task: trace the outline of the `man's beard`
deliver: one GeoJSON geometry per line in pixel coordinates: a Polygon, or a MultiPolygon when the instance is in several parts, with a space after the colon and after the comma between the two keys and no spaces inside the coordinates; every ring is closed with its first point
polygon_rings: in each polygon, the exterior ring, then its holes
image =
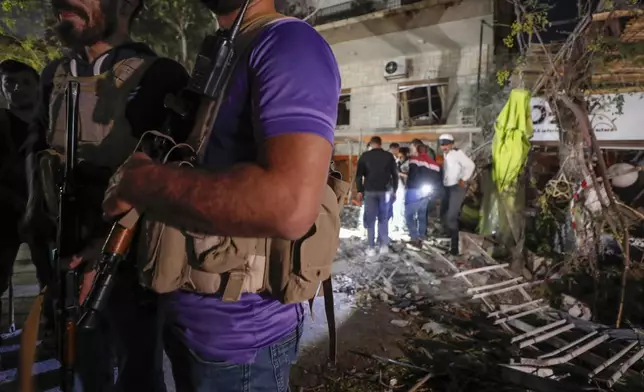
{"type": "Polygon", "coordinates": [[[246,0],[202,0],[202,3],[211,10],[217,15],[227,15],[242,7],[245,1],[246,0]]]}
{"type": "MultiPolygon", "coordinates": [[[[76,30],[74,24],[70,21],[63,20],[56,25],[55,31],[64,46],[71,48],[90,46],[100,41],[105,40],[111,36],[116,31],[118,19],[118,12],[117,10],[118,2],[113,0],[104,0],[100,2],[101,6],[100,14],[94,15],[92,20],[95,24],[86,27],[80,31],[76,30]]],[[[88,15],[82,10],[73,8],[73,11],[88,23],[90,19],[88,15]]],[[[70,7],[63,6],[58,9],[69,9],[70,7]]],[[[56,5],[56,0],[52,3],[56,5]]]]}

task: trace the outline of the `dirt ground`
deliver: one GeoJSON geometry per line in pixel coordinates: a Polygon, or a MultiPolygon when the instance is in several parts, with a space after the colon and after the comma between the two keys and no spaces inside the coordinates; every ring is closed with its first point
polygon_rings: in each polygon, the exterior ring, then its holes
{"type": "Polygon", "coordinates": [[[291,384],[292,392],[344,392],[407,391],[422,380],[423,382],[416,391],[524,391],[525,389],[501,380],[496,363],[509,362],[511,354],[506,348],[510,346],[510,337],[497,328],[489,326],[482,314],[471,313],[471,309],[456,307],[451,303],[429,304],[419,308],[421,315],[404,317],[392,312],[390,307],[382,303],[373,306],[369,311],[359,313],[349,319],[340,330],[338,360],[334,366],[327,359],[328,348],[326,340],[304,350],[298,362],[292,369],[291,384]],[[390,322],[401,318],[410,321],[409,326],[399,327],[390,322]],[[437,325],[433,330],[427,329],[428,324],[437,325]],[[373,355],[381,358],[366,357],[360,354],[373,355]],[[423,380],[427,375],[431,375],[430,380],[423,380]],[[400,361],[395,364],[388,360],[400,361]]]}
{"type": "Polygon", "coordinates": [[[376,368],[374,360],[360,356],[356,352],[391,358],[399,358],[404,356],[404,345],[413,335],[413,329],[398,327],[390,323],[395,317],[386,304],[379,304],[367,310],[360,310],[353,314],[338,330],[338,357],[335,366],[328,359],[329,347],[326,339],[312,346],[304,349],[292,371],[291,382],[294,391],[374,391],[374,385],[373,380],[361,378],[359,374],[371,372],[376,368]]]}

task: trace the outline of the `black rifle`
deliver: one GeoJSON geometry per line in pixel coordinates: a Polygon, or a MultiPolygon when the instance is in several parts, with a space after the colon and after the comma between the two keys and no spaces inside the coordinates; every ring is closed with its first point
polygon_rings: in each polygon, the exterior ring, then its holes
{"type": "Polygon", "coordinates": [[[63,177],[59,189],[59,197],[56,246],[53,253],[56,276],[53,297],[55,313],[55,325],[56,347],[61,367],[61,391],[68,392],[73,391],[74,381],[75,331],[78,312],[78,277],[76,271],[69,268],[69,265],[63,262],[79,252],[82,246],[79,198],[77,194],[77,186],[74,173],[77,163],[79,101],[79,83],[75,81],[69,81],[66,92],[66,154],[63,177]]]}
{"type": "MultiPolygon", "coordinates": [[[[246,0],[230,29],[217,31],[214,36],[207,36],[202,43],[188,86],[176,97],[166,97],[166,107],[171,110],[170,114],[161,130],[162,134],[173,136],[178,131],[170,129],[176,115],[193,123],[207,118],[204,123],[199,123],[200,127],[214,127],[215,116],[209,116],[222,94],[232,70],[235,42],[240,32],[243,20],[251,0],[246,0]]],[[[81,329],[94,329],[98,325],[100,313],[104,310],[111,292],[119,265],[127,256],[136,230],[127,228],[117,222],[113,226],[103,248],[102,255],[97,267],[97,273],[91,290],[83,304],[83,313],[78,325],[81,329]]],[[[141,144],[142,150],[154,160],[159,161],[164,157],[172,146],[167,138],[157,136],[141,144]]],[[[180,157],[194,161],[196,157],[180,157]]]]}

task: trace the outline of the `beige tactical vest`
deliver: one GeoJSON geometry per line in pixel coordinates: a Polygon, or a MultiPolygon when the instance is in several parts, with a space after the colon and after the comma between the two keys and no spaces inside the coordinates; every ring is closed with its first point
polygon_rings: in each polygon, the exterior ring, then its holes
{"type": "MultiPolygon", "coordinates": [[[[224,301],[237,301],[243,293],[267,293],[284,303],[297,303],[309,300],[321,294],[322,282],[330,278],[332,264],[338,247],[340,224],[340,209],[349,190],[349,184],[339,179],[329,176],[323,195],[317,219],[307,235],[296,241],[273,238],[251,238],[208,236],[163,224],[143,215],[136,259],[138,263],[142,284],[162,294],[180,289],[207,294],[221,293],[224,301]]],[[[250,22],[240,37],[242,43],[246,40],[247,48],[241,43],[237,53],[242,53],[249,47],[255,33],[272,21],[282,18],[282,15],[269,15],[260,20],[250,22]]],[[[203,133],[195,138],[193,133],[188,140],[201,140],[194,146],[199,152],[207,136],[204,131],[194,131],[203,133]]],[[[126,227],[133,227],[139,216],[132,213],[132,219],[125,218],[120,222],[126,227]]],[[[247,57],[239,56],[241,61],[247,57]]]]}
{"type": "Polygon", "coordinates": [[[76,77],[75,60],[71,60],[70,64],[61,63],[55,71],[50,99],[49,116],[50,121],[47,136],[47,141],[51,148],[39,153],[38,162],[38,174],[42,187],[44,210],[55,221],[58,211],[58,185],[60,173],[66,150],[66,110],[65,93],[69,81],[74,80],[80,82],[79,112],[78,160],[85,160],[96,165],[116,170],[134,150],[138,141],[131,134],[131,127],[125,116],[125,111],[129,96],[139,84],[143,75],[156,58],[152,56],[131,57],[117,63],[109,71],[99,74],[101,59],[96,62],[94,77],[76,77]]]}
{"type": "Polygon", "coordinates": [[[142,284],[162,294],[180,289],[207,294],[221,293],[224,301],[238,301],[242,293],[258,293],[265,292],[284,303],[296,303],[306,301],[320,294],[321,283],[330,277],[332,265],[338,247],[340,226],[340,210],[349,189],[349,184],[329,175],[317,218],[307,235],[296,241],[273,238],[252,238],[207,236],[174,227],[143,217],[136,260],[139,264],[142,284]]]}
{"type": "Polygon", "coordinates": [[[63,63],[56,69],[50,101],[50,125],[47,140],[50,146],[64,156],[66,145],[66,117],[65,90],[69,81],[75,80],[80,83],[79,113],[78,158],[100,166],[116,170],[134,150],[138,141],[131,133],[131,128],[125,114],[129,96],[139,84],[143,75],[156,58],[151,56],[129,58],[116,63],[114,67],[106,72],[89,77],[74,76],[75,62],[70,63],[71,73],[63,63]]]}

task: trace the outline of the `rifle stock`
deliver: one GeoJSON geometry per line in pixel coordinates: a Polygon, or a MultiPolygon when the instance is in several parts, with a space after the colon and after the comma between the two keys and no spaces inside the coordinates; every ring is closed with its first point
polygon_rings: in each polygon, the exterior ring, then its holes
{"type": "MultiPolygon", "coordinates": [[[[218,31],[215,35],[206,37],[203,42],[188,85],[178,97],[167,96],[164,104],[171,111],[160,133],[170,136],[174,134],[170,126],[173,117],[177,116],[190,119],[197,134],[201,134],[204,129],[210,129],[214,126],[216,105],[232,71],[232,62],[235,54],[234,43],[241,30],[242,22],[252,0],[246,0],[230,29],[226,31],[218,31]]],[[[136,231],[136,226],[127,228],[116,221],[113,226],[103,248],[102,256],[97,267],[97,272],[92,288],[82,306],[84,311],[78,323],[78,328],[90,330],[96,329],[100,313],[104,310],[113,287],[116,273],[121,262],[126,258],[136,231]]],[[[163,161],[173,145],[166,137],[157,136],[140,145],[144,152],[156,161],[163,161]]],[[[197,157],[193,155],[187,158],[181,156],[182,160],[196,161],[197,157]]]]}

